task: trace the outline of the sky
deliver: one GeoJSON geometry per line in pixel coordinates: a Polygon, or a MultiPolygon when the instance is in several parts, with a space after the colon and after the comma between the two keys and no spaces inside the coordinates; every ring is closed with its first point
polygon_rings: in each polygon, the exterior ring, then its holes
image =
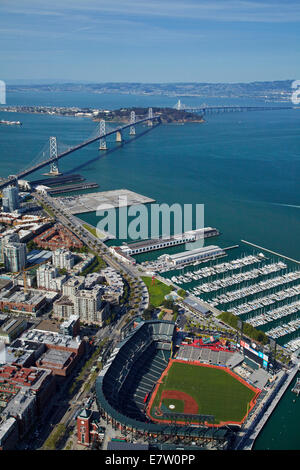
{"type": "Polygon", "coordinates": [[[50,0],[0,0],[0,79],[13,83],[22,80],[49,80],[98,82],[138,82],[151,83],[174,82],[241,82],[300,79],[300,0],[179,0],[50,0]]]}

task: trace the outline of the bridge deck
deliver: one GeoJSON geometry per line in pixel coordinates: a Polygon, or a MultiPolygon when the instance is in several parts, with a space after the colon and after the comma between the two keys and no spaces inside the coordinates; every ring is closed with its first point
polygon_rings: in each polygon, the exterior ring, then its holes
{"type": "Polygon", "coordinates": [[[104,139],[113,134],[119,132],[121,132],[126,129],[144,122],[151,121],[159,120],[161,116],[154,116],[152,117],[147,117],[139,120],[133,123],[130,123],[108,132],[102,135],[87,140],[73,147],[71,147],[66,151],[58,155],[54,158],[49,158],[21,172],[15,175],[15,177],[0,183],[0,190],[7,186],[15,182],[16,180],[21,179],[30,174],[74,152],[88,145],[101,139],[104,139]]]}

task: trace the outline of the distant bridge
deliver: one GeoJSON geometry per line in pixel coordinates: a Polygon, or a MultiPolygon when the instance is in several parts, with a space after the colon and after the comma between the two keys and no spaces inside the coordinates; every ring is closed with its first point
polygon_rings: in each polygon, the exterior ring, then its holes
{"type": "Polygon", "coordinates": [[[178,101],[173,108],[179,110],[183,110],[191,112],[195,112],[203,114],[212,114],[221,113],[236,112],[259,111],[277,110],[292,109],[299,109],[299,107],[289,106],[251,106],[231,105],[211,106],[204,104],[197,106],[187,106],[180,101],[182,100],[178,100],[178,101]]]}
{"type": "Polygon", "coordinates": [[[155,121],[158,123],[160,122],[160,115],[153,115],[152,108],[149,108],[148,117],[137,119],[134,111],[131,112],[129,124],[122,126],[110,131],[106,132],[104,119],[100,121],[100,130],[99,135],[88,139],[75,146],[69,148],[65,151],[59,154],[58,155],[57,148],[56,137],[50,137],[50,156],[47,158],[18,173],[18,174],[9,176],[7,179],[0,181],[0,190],[7,186],[14,184],[20,179],[46,166],[50,165],[50,170],[49,175],[55,176],[60,174],[58,167],[58,161],[66,156],[99,140],[100,141],[99,150],[107,150],[106,138],[116,133],[116,142],[122,142],[123,140],[122,132],[129,128],[130,135],[135,135],[135,126],[147,122],[148,126],[152,126],[155,121]]]}

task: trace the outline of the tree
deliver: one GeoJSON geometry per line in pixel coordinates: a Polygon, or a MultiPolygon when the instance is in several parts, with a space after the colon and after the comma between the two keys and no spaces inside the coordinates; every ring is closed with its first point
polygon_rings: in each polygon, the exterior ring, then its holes
{"type": "Polygon", "coordinates": [[[185,298],[187,294],[185,290],[183,289],[179,289],[177,292],[177,293],[179,296],[184,298],[184,296],[185,298]]]}

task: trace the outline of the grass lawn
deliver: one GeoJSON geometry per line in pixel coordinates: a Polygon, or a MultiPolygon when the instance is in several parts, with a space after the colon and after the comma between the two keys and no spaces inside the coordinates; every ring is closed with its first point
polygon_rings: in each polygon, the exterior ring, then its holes
{"type": "Polygon", "coordinates": [[[49,217],[55,218],[55,215],[52,209],[40,201],[38,201],[38,203],[44,210],[45,211],[51,216],[49,217]]]}
{"type": "Polygon", "coordinates": [[[250,389],[230,375],[225,370],[180,363],[175,362],[171,367],[168,374],[164,379],[163,383],[159,388],[153,404],[152,409],[159,404],[162,390],[176,390],[187,393],[197,402],[199,407],[198,414],[209,414],[215,416],[215,423],[222,421],[241,421],[247,413],[248,404],[255,395],[255,392],[250,389]]]}
{"type": "Polygon", "coordinates": [[[146,285],[148,289],[150,300],[150,304],[151,304],[155,307],[159,307],[162,303],[164,299],[165,296],[170,293],[173,289],[169,286],[156,279],[155,280],[155,284],[152,285],[152,278],[150,277],[142,277],[142,279],[146,285]]]}
{"type": "Polygon", "coordinates": [[[85,276],[90,273],[97,272],[106,267],[106,264],[104,260],[98,255],[91,251],[89,252],[95,256],[95,257],[94,261],[88,266],[86,267],[84,271],[82,271],[81,275],[85,276]]]}
{"type": "Polygon", "coordinates": [[[98,230],[94,227],[92,227],[86,224],[82,224],[85,229],[86,229],[93,235],[97,238],[105,238],[105,234],[104,234],[98,230]]]}

